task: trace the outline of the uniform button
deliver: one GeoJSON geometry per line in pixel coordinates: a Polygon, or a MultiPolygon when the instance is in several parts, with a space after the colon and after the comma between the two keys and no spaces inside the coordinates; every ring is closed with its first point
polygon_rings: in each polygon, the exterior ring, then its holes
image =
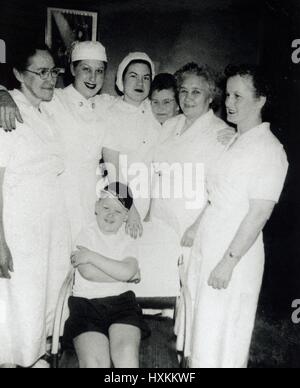
{"type": "Polygon", "coordinates": [[[146,144],[146,141],[144,139],[143,144],[146,144]]]}
{"type": "Polygon", "coordinates": [[[80,102],[79,105],[81,107],[83,107],[84,104],[82,103],[84,102],[80,102]]]}

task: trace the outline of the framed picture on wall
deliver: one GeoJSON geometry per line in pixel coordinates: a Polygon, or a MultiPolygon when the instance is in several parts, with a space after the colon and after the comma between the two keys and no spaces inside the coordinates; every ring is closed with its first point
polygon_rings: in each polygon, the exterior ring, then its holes
{"type": "Polygon", "coordinates": [[[75,10],[58,8],[47,8],[46,40],[46,44],[57,53],[60,66],[66,68],[68,65],[68,60],[72,44],[75,41],[97,40],[97,28],[98,16],[97,12],[92,12],[75,10]]]}

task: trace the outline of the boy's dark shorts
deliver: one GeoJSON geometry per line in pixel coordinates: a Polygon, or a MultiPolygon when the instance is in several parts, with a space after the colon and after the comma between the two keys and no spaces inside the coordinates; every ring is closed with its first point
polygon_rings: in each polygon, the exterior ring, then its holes
{"type": "Polygon", "coordinates": [[[137,303],[135,294],[131,291],[118,296],[89,300],[84,298],[70,297],[69,304],[70,316],[65,325],[64,335],[62,344],[64,350],[74,348],[73,344],[73,340],[80,335],[89,332],[97,332],[109,337],[109,328],[114,324],[123,324],[133,326],[139,328],[142,334],[142,339],[149,337],[151,333],[143,318],[142,309],[137,303]]]}

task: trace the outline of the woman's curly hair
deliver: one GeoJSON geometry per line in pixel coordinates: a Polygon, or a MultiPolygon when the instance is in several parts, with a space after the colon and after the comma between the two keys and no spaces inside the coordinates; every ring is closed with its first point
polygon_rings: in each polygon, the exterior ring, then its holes
{"type": "Polygon", "coordinates": [[[215,110],[218,108],[221,100],[220,76],[214,69],[207,65],[203,65],[201,66],[194,62],[190,62],[182,67],[175,73],[175,77],[178,91],[182,85],[185,77],[188,75],[195,75],[204,79],[208,85],[210,96],[213,101],[211,107],[215,110]]]}

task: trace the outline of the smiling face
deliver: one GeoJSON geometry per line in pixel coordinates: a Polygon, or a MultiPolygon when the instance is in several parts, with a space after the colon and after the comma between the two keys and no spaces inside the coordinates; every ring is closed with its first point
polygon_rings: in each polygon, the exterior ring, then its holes
{"type": "Polygon", "coordinates": [[[152,109],[153,113],[159,122],[163,124],[169,119],[173,117],[177,114],[178,109],[178,105],[176,101],[175,94],[174,90],[170,89],[165,89],[163,90],[155,90],[152,94],[151,99],[152,109]]]}
{"type": "Polygon", "coordinates": [[[42,80],[39,75],[33,73],[38,73],[45,69],[52,70],[55,66],[54,61],[51,55],[48,51],[41,50],[37,50],[35,55],[29,58],[28,62],[27,71],[21,72],[14,70],[15,75],[18,80],[21,84],[21,90],[23,93],[32,104],[34,106],[38,106],[43,101],[49,101],[53,98],[54,90],[56,84],[57,78],[53,78],[50,73],[46,80],[42,80]],[[31,73],[30,71],[35,72],[31,73]]]}
{"type": "Polygon", "coordinates": [[[138,106],[149,96],[151,84],[151,70],[149,65],[142,63],[134,63],[129,65],[126,72],[123,77],[124,87],[124,97],[125,101],[132,105],[138,106]]]}
{"type": "Polygon", "coordinates": [[[105,73],[106,66],[104,62],[96,60],[81,60],[75,67],[73,63],[71,66],[71,71],[74,77],[75,77],[74,84],[75,89],[84,97],[87,99],[89,99],[97,95],[102,88],[104,83],[105,73]]]}
{"type": "Polygon", "coordinates": [[[96,215],[98,226],[102,233],[110,235],[111,234],[117,234],[120,229],[123,225],[123,224],[127,219],[127,215],[128,213],[124,207],[115,199],[109,197],[99,200],[96,204],[96,215]]]}
{"type": "Polygon", "coordinates": [[[255,91],[252,80],[250,76],[242,76],[238,75],[228,79],[227,84],[226,107],[227,111],[227,115],[228,121],[238,126],[245,127],[251,127],[253,121],[257,120],[261,120],[261,111],[266,101],[265,97],[257,97],[255,91]]]}
{"type": "Polygon", "coordinates": [[[179,90],[179,98],[180,106],[182,110],[186,117],[190,120],[195,120],[197,119],[209,111],[210,105],[212,103],[212,99],[210,93],[208,84],[203,77],[198,76],[194,74],[188,74],[184,75],[182,84],[179,90]]]}

